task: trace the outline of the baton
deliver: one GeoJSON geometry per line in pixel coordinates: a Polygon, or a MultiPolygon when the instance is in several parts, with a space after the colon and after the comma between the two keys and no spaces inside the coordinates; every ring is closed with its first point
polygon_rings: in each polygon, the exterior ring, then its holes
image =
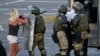
{"type": "Polygon", "coordinates": [[[45,11],[47,10],[40,12],[40,14],[42,14],[48,11],[45,11]]]}

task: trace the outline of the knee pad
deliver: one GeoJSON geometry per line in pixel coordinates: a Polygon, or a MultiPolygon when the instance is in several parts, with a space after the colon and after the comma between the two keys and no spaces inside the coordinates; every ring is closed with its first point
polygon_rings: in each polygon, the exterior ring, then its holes
{"type": "Polygon", "coordinates": [[[40,51],[42,56],[46,56],[46,50],[42,49],[40,51]]]}
{"type": "Polygon", "coordinates": [[[75,50],[82,50],[82,45],[83,47],[82,43],[76,43],[74,44],[73,45],[75,50]]]}
{"type": "Polygon", "coordinates": [[[67,37],[64,31],[59,31],[57,34],[58,39],[59,41],[59,45],[62,47],[59,49],[68,49],[68,42],[67,37]]]}
{"type": "Polygon", "coordinates": [[[83,53],[82,48],[83,44],[81,43],[76,43],[74,44],[73,44],[76,55],[81,56],[83,56],[83,53]]]}

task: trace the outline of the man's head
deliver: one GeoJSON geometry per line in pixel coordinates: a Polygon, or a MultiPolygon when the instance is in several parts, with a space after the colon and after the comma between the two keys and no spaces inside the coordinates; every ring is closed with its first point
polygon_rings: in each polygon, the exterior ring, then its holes
{"type": "Polygon", "coordinates": [[[71,6],[73,6],[73,10],[74,9],[76,13],[82,13],[84,11],[84,7],[83,4],[79,3],[81,2],[76,2],[71,6]]]}
{"type": "Polygon", "coordinates": [[[58,8],[58,12],[61,13],[66,14],[67,12],[67,6],[65,5],[60,5],[58,8]]]}
{"type": "Polygon", "coordinates": [[[40,9],[36,6],[31,6],[31,7],[30,11],[31,9],[31,14],[39,15],[40,13],[40,9]]]}

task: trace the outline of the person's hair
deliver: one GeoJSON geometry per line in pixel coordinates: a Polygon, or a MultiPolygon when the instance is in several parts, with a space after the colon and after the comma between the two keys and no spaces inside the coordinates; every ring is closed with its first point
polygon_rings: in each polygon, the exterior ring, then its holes
{"type": "Polygon", "coordinates": [[[17,9],[12,9],[10,13],[9,20],[11,21],[15,21],[18,17],[18,13],[17,9]]]}

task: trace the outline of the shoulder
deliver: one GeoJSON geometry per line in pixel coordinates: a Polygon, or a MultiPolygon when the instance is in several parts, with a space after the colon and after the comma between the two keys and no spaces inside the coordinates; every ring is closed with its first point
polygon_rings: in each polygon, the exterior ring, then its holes
{"type": "Polygon", "coordinates": [[[77,13],[74,18],[81,18],[79,14],[78,16],[77,13]]]}
{"type": "Polygon", "coordinates": [[[88,18],[88,15],[84,14],[80,14],[81,17],[84,18],[88,18]]]}
{"type": "Polygon", "coordinates": [[[74,20],[78,21],[79,20],[81,19],[80,14],[79,16],[78,14],[74,16],[74,20]]]}
{"type": "Polygon", "coordinates": [[[60,20],[60,16],[58,15],[56,15],[54,19],[55,22],[59,20],[60,20]]]}

